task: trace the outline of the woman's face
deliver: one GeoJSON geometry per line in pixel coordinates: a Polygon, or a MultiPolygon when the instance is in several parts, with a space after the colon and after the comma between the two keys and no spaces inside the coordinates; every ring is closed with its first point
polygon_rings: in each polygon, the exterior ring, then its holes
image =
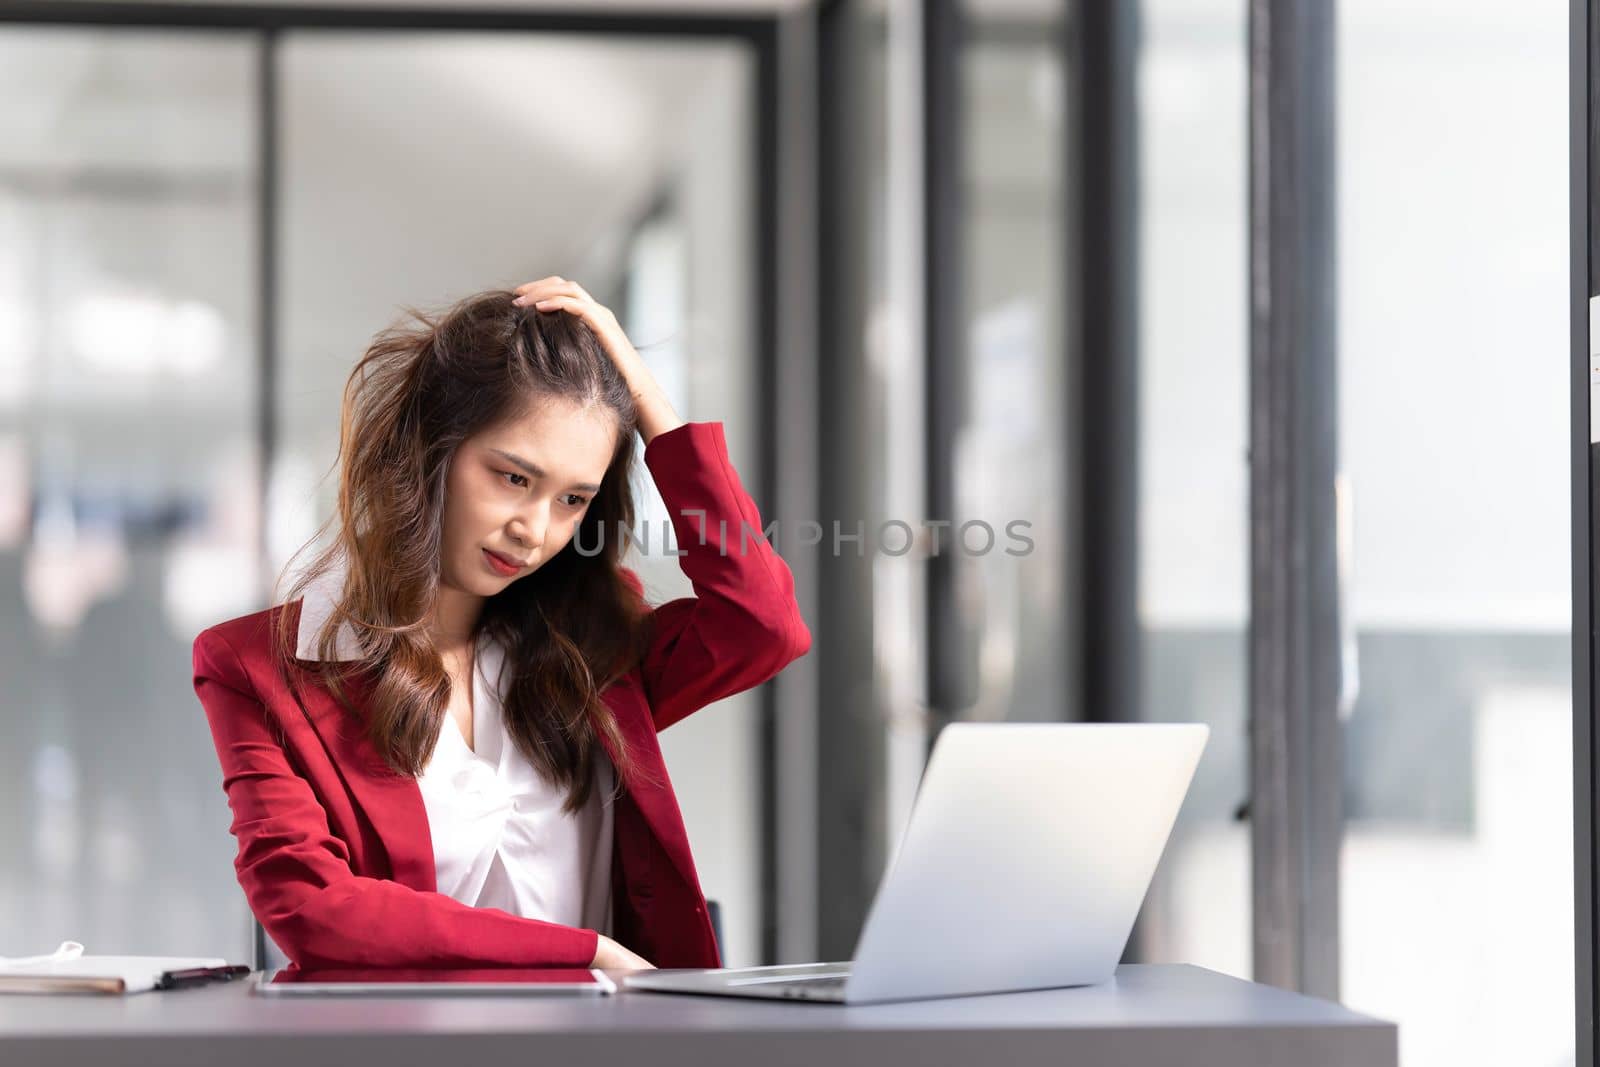
{"type": "Polygon", "coordinates": [[[441,584],[456,590],[485,597],[494,596],[511,583],[533,572],[567,546],[601,483],[617,446],[618,425],[610,410],[599,405],[584,407],[562,398],[545,399],[527,413],[466,439],[457,451],[447,477],[441,549],[441,584]],[[509,563],[498,565],[495,555],[509,563]]]}

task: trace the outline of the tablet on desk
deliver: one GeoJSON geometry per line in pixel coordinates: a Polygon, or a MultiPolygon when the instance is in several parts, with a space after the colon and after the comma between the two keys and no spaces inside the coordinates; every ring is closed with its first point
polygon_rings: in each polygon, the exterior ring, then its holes
{"type": "Polygon", "coordinates": [[[265,996],[336,995],[495,995],[526,996],[571,995],[608,995],[616,992],[616,986],[602,971],[586,969],[539,969],[491,968],[481,969],[285,969],[263,971],[258,975],[253,992],[265,996]]]}

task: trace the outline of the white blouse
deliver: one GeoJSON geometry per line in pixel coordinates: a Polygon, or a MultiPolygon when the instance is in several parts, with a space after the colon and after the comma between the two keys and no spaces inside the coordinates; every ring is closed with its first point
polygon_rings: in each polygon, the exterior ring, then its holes
{"type": "Polygon", "coordinates": [[[571,815],[561,810],[567,794],[544,778],[514,745],[503,723],[501,677],[503,650],[497,641],[479,640],[473,680],[473,747],[469,749],[453,717],[444,715],[438,742],[419,782],[432,832],[438,891],[474,906],[498,908],[517,915],[610,933],[614,769],[603,751],[597,752],[594,784],[585,806],[571,815]]]}
{"type": "MultiPolygon", "coordinates": [[[[597,750],[594,782],[586,805],[573,815],[561,811],[566,794],[543,777],[513,744],[502,718],[504,648],[484,636],[477,645],[473,678],[473,745],[469,749],[452,715],[444,715],[435,749],[419,781],[433,842],[437,890],[471,906],[498,908],[512,914],[610,933],[612,926],[611,894],[614,768],[603,750],[597,750]]],[[[306,591],[297,636],[298,658],[316,660],[316,633],[333,608],[329,590],[343,575],[329,575],[306,591]]],[[[346,623],[335,638],[338,660],[359,655],[353,632],[346,623]]]]}

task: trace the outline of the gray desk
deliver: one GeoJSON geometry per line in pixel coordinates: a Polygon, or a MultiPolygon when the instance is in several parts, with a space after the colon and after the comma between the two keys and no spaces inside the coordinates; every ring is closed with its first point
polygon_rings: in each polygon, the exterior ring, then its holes
{"type": "Polygon", "coordinates": [[[634,1067],[717,1067],[721,1065],[860,1067],[1051,1064],[1159,1067],[1253,1067],[1257,1065],[1395,1067],[1397,1027],[1327,1002],[1241,981],[1194,966],[1123,966],[1114,982],[1094,987],[858,1007],[623,992],[614,997],[557,999],[429,997],[275,1001],[250,994],[246,979],[230,984],[125,997],[0,995],[0,1065],[160,1064],[164,1067],[309,1067],[314,1064],[438,1067],[613,1064],[634,1067]]]}

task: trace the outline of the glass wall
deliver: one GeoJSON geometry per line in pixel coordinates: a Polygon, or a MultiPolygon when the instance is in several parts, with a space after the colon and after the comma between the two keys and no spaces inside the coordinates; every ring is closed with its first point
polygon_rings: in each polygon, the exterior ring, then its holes
{"type": "Polygon", "coordinates": [[[1144,959],[1193,963],[1243,977],[1251,976],[1250,825],[1235,816],[1249,792],[1247,685],[1249,471],[1248,466],[1247,181],[1245,5],[1217,0],[1143,0],[1138,68],[1139,184],[1139,587],[1141,698],[1146,720],[1209,723],[1211,737],[1141,917],[1144,959]]]}
{"type": "MultiPolygon", "coordinates": [[[[403,307],[437,308],[469,293],[557,274],[575,279],[616,313],[686,420],[724,421],[731,457],[748,487],[758,477],[755,417],[752,144],[753,55],[745,44],[572,35],[307,32],[285,34],[279,50],[282,237],[278,453],[274,458],[270,538],[274,576],[334,508],[340,397],[347,375],[374,333],[403,316],[403,307]]],[[[706,710],[663,733],[662,743],[707,895],[722,904],[726,963],[760,963],[758,697],[746,692],[706,710]]],[[[631,561],[656,602],[693,593],[662,535],[668,513],[640,464],[640,520],[649,524],[631,561]]]]}
{"type": "MultiPolygon", "coordinates": [[[[189,641],[202,626],[267,604],[278,571],[332,509],[340,388],[367,341],[408,306],[436,307],[477,289],[565,273],[613,306],[685,417],[722,421],[747,485],[756,475],[752,130],[753,57],[742,44],[570,35],[285,31],[279,45],[277,454],[259,455],[257,45],[247,33],[3,27],[0,33],[0,654],[7,691],[0,747],[0,954],[41,952],[70,937],[96,951],[245,955],[247,922],[214,750],[190,685],[189,641]]],[[[1359,688],[1346,723],[1342,941],[1344,999],[1399,1023],[1405,1064],[1572,1062],[1571,860],[1564,4],[1345,0],[1338,25],[1339,438],[1348,495],[1359,688]]],[[[1221,0],[1143,0],[1138,51],[1139,614],[1142,717],[1209,722],[1213,736],[1140,921],[1142,957],[1251,974],[1246,641],[1248,629],[1247,6],[1221,0]]],[[[960,563],[959,597],[978,679],[966,718],[1074,719],[1072,506],[1066,377],[1067,136],[1060,10],[1022,0],[966,0],[958,61],[961,420],[953,464],[957,516],[997,527],[998,548],[960,563]],[[1004,520],[1030,521],[1031,552],[1005,554],[1004,520]]],[[[923,520],[926,505],[923,8],[914,0],[851,3],[848,253],[822,265],[853,282],[845,311],[849,376],[825,427],[852,443],[852,521],[923,520]]],[[[866,781],[820,816],[819,839],[860,848],[872,885],[904,822],[926,754],[924,559],[876,552],[846,603],[868,664],[820,713],[870,739],[866,781]]],[[[708,895],[723,901],[728,963],[758,962],[760,906],[757,700],[746,693],[662,736],[708,895]]],[[[635,559],[657,600],[690,592],[670,555],[635,559]]],[[[660,529],[663,503],[645,482],[643,519],[660,529]]]]}
{"type": "Polygon", "coordinates": [[[1346,818],[1342,891],[1343,993],[1349,1005],[1399,1022],[1402,1064],[1559,1064],[1573,1061],[1573,971],[1567,274],[1567,5],[1549,0],[1530,3],[1344,0],[1339,16],[1340,449],[1353,497],[1353,613],[1359,648],[1359,696],[1346,728],[1346,818]]]}
{"type": "Polygon", "coordinates": [[[859,520],[878,536],[869,547],[873,699],[884,749],[883,762],[868,772],[881,781],[882,827],[867,837],[865,875],[874,888],[905,828],[931,741],[929,669],[941,654],[960,659],[961,692],[943,692],[940,711],[975,720],[1062,720],[1076,715],[1070,656],[1066,485],[1069,460],[1063,298],[1066,286],[1065,110],[1062,12],[1053,4],[967,0],[958,7],[952,57],[952,114],[929,114],[923,78],[926,21],[940,13],[908,0],[861,0],[846,7],[854,19],[860,196],[859,261],[842,268],[859,275],[865,307],[858,368],[860,418],[882,431],[861,434],[855,458],[862,471],[859,520]],[[937,235],[927,232],[928,127],[951,125],[959,152],[946,162],[954,167],[956,217],[944,219],[958,253],[954,339],[942,339],[959,370],[937,386],[928,383],[928,265],[937,235]],[[953,557],[955,642],[939,650],[930,641],[928,558],[936,536],[942,554],[953,557]],[[950,456],[928,453],[930,388],[957,412],[950,456]],[[949,512],[936,515],[928,493],[929,474],[944,474],[947,462],[953,494],[949,512]]]}
{"type": "Polygon", "coordinates": [[[0,677],[5,680],[0,739],[0,955],[31,955],[75,939],[92,952],[247,956],[248,915],[232,869],[233,844],[213,744],[191,686],[190,643],[198,628],[256,607],[261,586],[256,372],[257,51],[244,35],[9,27],[0,30],[0,677]]]}
{"type": "Polygon", "coordinates": [[[955,528],[982,522],[957,540],[958,598],[968,617],[973,646],[969,653],[973,679],[963,717],[982,720],[1050,721],[1077,718],[1070,624],[1068,514],[1069,418],[1064,301],[1067,248],[1065,40],[1060,9],[987,0],[966,5],[960,67],[963,220],[961,273],[964,418],[955,442],[955,528]]]}
{"type": "MultiPolygon", "coordinates": [[[[74,938],[93,951],[249,956],[250,916],[231,869],[235,847],[212,742],[191,687],[190,644],[198,629],[271,603],[275,577],[332,509],[340,390],[368,339],[409,307],[437,307],[469,292],[557,273],[576,278],[615,310],[687,419],[725,421],[733,461],[750,485],[757,478],[753,346],[753,54],[745,43],[561,35],[286,32],[277,51],[277,449],[263,493],[260,325],[259,42],[249,33],[10,27],[0,30],[0,584],[0,652],[7,693],[0,743],[0,954],[26,955],[74,938]]],[[[756,696],[745,693],[670,730],[662,739],[708,895],[722,902],[727,961],[756,962],[760,921],[756,696]]],[[[634,562],[657,601],[692,592],[659,535],[634,562]]],[[[643,518],[660,530],[665,506],[643,475],[643,518]]]]}

